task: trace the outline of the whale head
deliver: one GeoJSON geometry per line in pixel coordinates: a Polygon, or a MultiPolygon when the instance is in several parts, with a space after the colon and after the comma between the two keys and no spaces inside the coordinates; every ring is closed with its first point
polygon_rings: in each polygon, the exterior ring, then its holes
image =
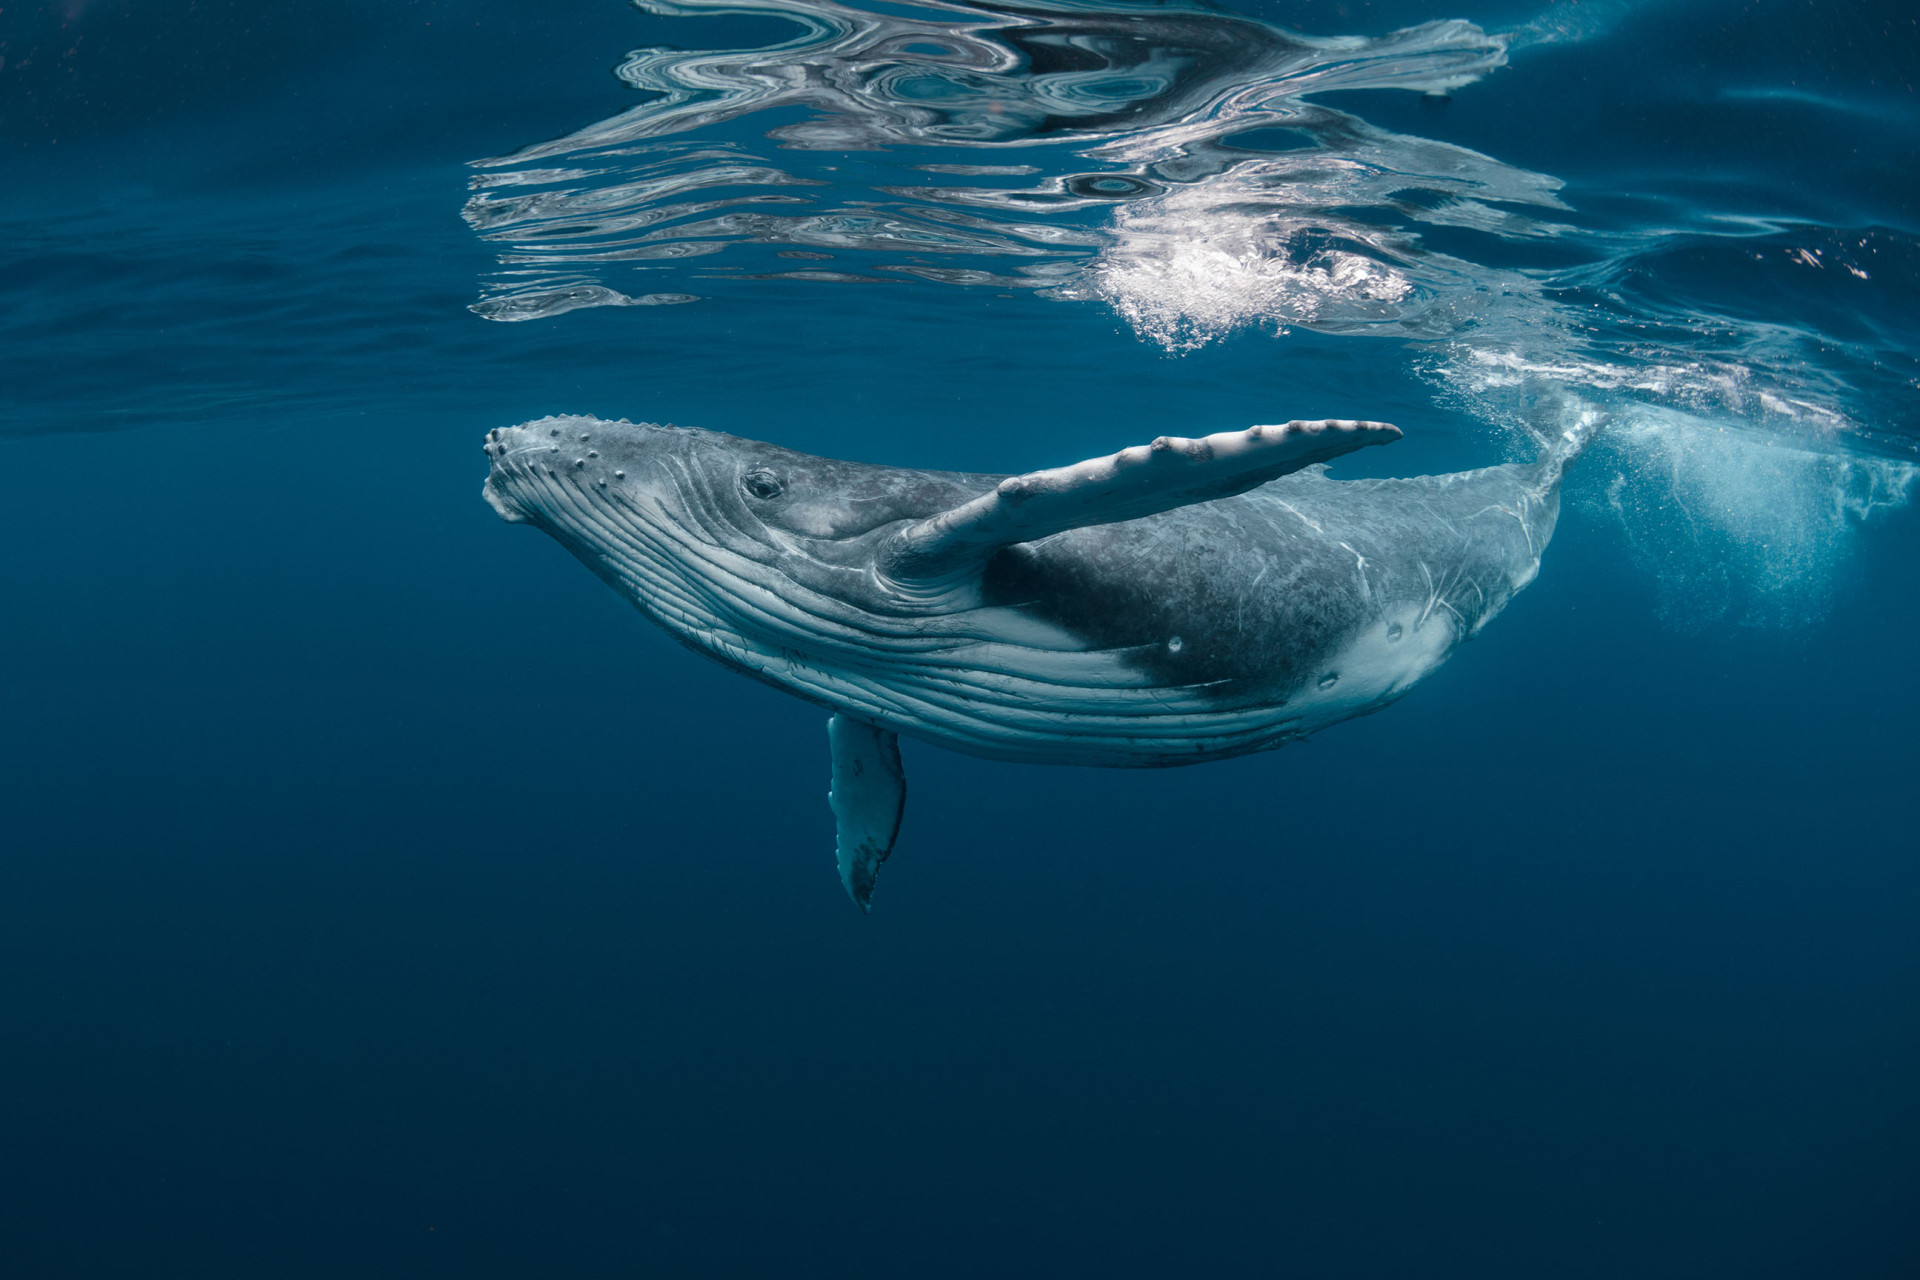
{"type": "Polygon", "coordinates": [[[664,626],[681,634],[771,630],[771,643],[842,609],[884,608],[886,592],[870,572],[875,553],[899,529],[991,490],[996,478],[908,470],[819,457],[724,433],[586,417],[553,417],[488,432],[484,446],[491,465],[482,496],[506,521],[532,524],[552,536],[664,626]]]}

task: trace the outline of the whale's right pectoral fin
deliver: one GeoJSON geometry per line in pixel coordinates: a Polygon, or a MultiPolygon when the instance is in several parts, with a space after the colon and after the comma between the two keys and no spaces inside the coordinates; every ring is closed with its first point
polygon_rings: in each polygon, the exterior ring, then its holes
{"type": "Polygon", "coordinates": [[[897,835],[904,808],[905,781],[896,735],[890,731],[836,712],[830,719],[828,728],[832,760],[832,781],[829,799],[837,825],[837,863],[847,893],[863,911],[869,910],[880,865],[888,857],[897,835]]]}
{"type": "Polygon", "coordinates": [[[1392,425],[1368,421],[1322,420],[1260,426],[1198,438],[1163,437],[1109,456],[1009,478],[981,497],[907,527],[898,535],[881,567],[890,577],[905,582],[941,579],[980,568],[1000,548],[1081,527],[1132,520],[1190,504],[1232,496],[1284,475],[1364,447],[1396,440],[1402,433],[1392,425]]]}

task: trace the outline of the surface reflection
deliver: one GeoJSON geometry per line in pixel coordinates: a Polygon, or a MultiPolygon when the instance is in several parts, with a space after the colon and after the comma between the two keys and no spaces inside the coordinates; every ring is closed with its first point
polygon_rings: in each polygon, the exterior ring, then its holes
{"type": "Polygon", "coordinates": [[[466,219],[502,247],[501,270],[474,310],[496,320],[525,320],[586,306],[687,299],[701,289],[634,286],[660,277],[837,280],[913,277],[958,285],[1049,289],[1066,298],[1105,296],[1145,333],[1172,347],[1194,346],[1249,320],[1342,329],[1402,320],[1419,328],[1435,300],[1460,289],[1456,264],[1419,250],[1418,224],[1465,226],[1504,235],[1541,234],[1542,225],[1497,203],[1560,209],[1554,179],[1513,169],[1469,150],[1389,133],[1301,95],[1335,89],[1399,89],[1444,94],[1504,64],[1505,41],[1463,21],[1434,22],[1378,38],[1311,38],[1237,15],[1154,7],[934,5],[901,12],[868,12],[832,3],[775,0],[760,4],[647,4],[657,14],[750,13],[792,20],[797,34],[768,48],[712,54],[650,48],[630,54],[618,74],[651,100],[608,121],[480,165],[466,219]]]}

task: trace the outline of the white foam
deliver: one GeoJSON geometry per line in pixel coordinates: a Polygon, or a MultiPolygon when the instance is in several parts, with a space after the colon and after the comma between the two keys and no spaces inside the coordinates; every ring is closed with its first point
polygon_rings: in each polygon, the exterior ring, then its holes
{"type": "Polygon", "coordinates": [[[1275,330],[1327,321],[1374,322],[1390,318],[1414,290],[1413,282],[1381,260],[1330,246],[1296,251],[1318,228],[1304,219],[1279,219],[1221,209],[1216,193],[1189,189],[1159,201],[1143,202],[1116,214],[1115,247],[1102,255],[1091,270],[1093,289],[1140,334],[1173,351],[1191,351],[1246,326],[1263,325],[1275,330]]]}

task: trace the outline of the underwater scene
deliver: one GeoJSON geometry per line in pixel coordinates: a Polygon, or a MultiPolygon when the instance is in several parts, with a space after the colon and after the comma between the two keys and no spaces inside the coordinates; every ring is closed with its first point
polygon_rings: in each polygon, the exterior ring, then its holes
{"type": "Polygon", "coordinates": [[[0,6],[0,724],[0,1275],[27,1277],[1183,1277],[1893,1280],[1920,1275],[1920,573],[1920,10],[1860,0],[332,0],[46,0],[0,6]]]}

